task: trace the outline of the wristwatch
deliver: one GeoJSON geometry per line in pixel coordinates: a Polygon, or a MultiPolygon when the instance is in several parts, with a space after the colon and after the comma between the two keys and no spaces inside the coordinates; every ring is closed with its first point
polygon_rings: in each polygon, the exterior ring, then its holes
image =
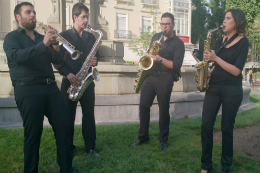
{"type": "Polygon", "coordinates": [[[160,57],[159,63],[162,63],[162,59],[164,58],[160,57]]]}

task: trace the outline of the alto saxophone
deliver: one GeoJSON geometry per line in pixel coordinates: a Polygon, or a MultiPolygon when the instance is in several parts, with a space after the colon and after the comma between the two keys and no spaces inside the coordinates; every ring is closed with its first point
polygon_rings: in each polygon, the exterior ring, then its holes
{"type": "Polygon", "coordinates": [[[140,58],[139,63],[140,70],[139,68],[137,75],[138,78],[135,80],[136,84],[134,86],[135,93],[139,93],[140,89],[141,89],[142,83],[148,71],[153,65],[153,59],[149,54],[152,55],[157,55],[160,50],[162,46],[162,44],[160,42],[163,37],[164,36],[166,32],[164,30],[161,35],[160,39],[153,42],[150,48],[148,55],[144,55],[144,56],[140,58]]]}
{"type": "Polygon", "coordinates": [[[92,65],[90,62],[91,61],[91,57],[95,56],[96,53],[100,45],[103,34],[102,32],[98,30],[93,30],[88,24],[87,28],[94,32],[97,32],[99,35],[90,52],[82,66],[80,70],[76,75],[80,81],[78,85],[72,85],[68,88],[67,92],[69,96],[69,100],[70,99],[74,101],[78,101],[80,99],[84,92],[92,81],[94,80],[99,81],[100,77],[100,75],[97,69],[93,67],[91,72],[88,72],[92,65]]]}
{"type": "MultiPolygon", "coordinates": [[[[71,58],[74,60],[76,60],[80,57],[81,53],[80,51],[74,49],[76,48],[71,44],[69,42],[56,32],[56,33],[53,34],[56,36],[56,40],[62,43],[63,47],[71,54],[71,58]]],[[[42,22],[38,22],[38,20],[36,23],[38,28],[40,28],[44,31],[46,32],[52,28],[49,28],[46,24],[45,26],[42,22]]]]}
{"type": "MultiPolygon", "coordinates": [[[[203,92],[209,88],[208,79],[208,62],[206,62],[204,57],[203,56],[203,61],[200,62],[196,65],[197,71],[195,74],[195,80],[197,84],[197,89],[201,92],[203,92]]],[[[206,50],[210,52],[211,38],[212,33],[220,29],[224,29],[223,28],[222,24],[220,27],[213,29],[209,30],[207,34],[207,38],[208,39],[204,40],[204,51],[203,55],[204,55],[206,50]]]]}

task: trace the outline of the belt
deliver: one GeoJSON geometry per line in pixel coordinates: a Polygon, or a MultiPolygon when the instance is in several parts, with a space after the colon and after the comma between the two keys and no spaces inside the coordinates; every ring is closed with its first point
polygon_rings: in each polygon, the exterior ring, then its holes
{"type": "Polygon", "coordinates": [[[160,75],[169,74],[173,74],[171,72],[159,71],[148,71],[149,74],[156,75],[160,75]]]}
{"type": "Polygon", "coordinates": [[[50,78],[48,78],[44,79],[36,80],[28,82],[28,84],[38,84],[42,85],[56,83],[56,81],[50,78]]]}
{"type": "Polygon", "coordinates": [[[56,83],[56,81],[55,80],[50,78],[48,78],[44,79],[34,80],[29,82],[23,83],[15,84],[15,86],[22,85],[46,85],[56,83]]]}

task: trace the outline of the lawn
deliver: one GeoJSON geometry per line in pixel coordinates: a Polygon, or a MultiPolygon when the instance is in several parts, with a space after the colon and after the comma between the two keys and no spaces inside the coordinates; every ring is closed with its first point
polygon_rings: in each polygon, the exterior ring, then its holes
{"type": "MultiPolygon", "coordinates": [[[[156,172],[160,173],[164,172],[181,173],[199,173],[201,169],[200,156],[201,158],[201,151],[200,130],[201,118],[195,119],[172,119],[170,125],[170,131],[168,145],[168,150],[165,152],[159,152],[159,144],[158,137],[159,129],[158,122],[154,122],[150,123],[150,140],[147,144],[137,147],[130,146],[137,138],[139,124],[124,124],[96,125],[97,132],[96,151],[102,156],[98,158],[94,158],[84,152],[84,144],[81,132],[81,126],[75,126],[75,145],[78,147],[74,150],[73,167],[77,172],[128,172],[156,172]]],[[[0,128],[0,172],[6,173],[23,172],[23,128],[18,128],[0,128]]],[[[59,170],[57,162],[55,139],[51,127],[45,127],[42,135],[40,151],[39,172],[57,173],[59,170]]],[[[253,158],[242,153],[234,152],[233,165],[230,170],[235,173],[253,173],[260,172],[260,158],[253,158]]],[[[248,111],[238,114],[235,126],[237,128],[260,123],[260,105],[248,111]]],[[[214,143],[213,156],[213,173],[221,173],[221,146],[214,143]]],[[[251,100],[260,104],[260,95],[251,95],[251,100]]],[[[220,122],[221,116],[218,116],[215,126],[216,131],[220,131],[220,122]]]]}

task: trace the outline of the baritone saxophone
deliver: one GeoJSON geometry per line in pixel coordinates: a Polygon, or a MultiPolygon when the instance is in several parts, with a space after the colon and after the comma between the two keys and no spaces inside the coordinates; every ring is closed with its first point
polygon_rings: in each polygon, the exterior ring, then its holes
{"type": "Polygon", "coordinates": [[[195,74],[195,78],[197,85],[197,89],[201,92],[203,92],[209,88],[208,79],[208,71],[209,65],[208,67],[208,62],[206,62],[204,57],[205,51],[210,51],[211,39],[211,37],[212,33],[220,29],[224,29],[223,28],[222,24],[220,27],[209,30],[207,34],[207,38],[208,39],[204,40],[204,46],[203,61],[201,61],[196,65],[197,71],[195,74]]]}

